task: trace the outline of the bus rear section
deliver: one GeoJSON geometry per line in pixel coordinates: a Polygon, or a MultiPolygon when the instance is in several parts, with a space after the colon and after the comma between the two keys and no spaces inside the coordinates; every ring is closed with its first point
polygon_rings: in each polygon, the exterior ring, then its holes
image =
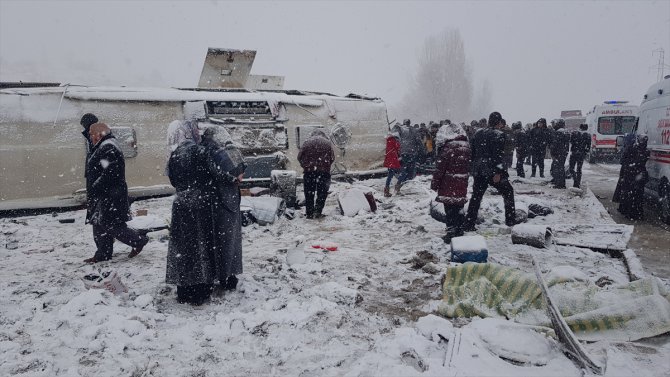
{"type": "Polygon", "coordinates": [[[589,157],[589,162],[594,162],[600,160],[613,160],[618,159],[620,155],[616,147],[616,140],[618,136],[633,132],[638,114],[638,106],[630,105],[625,105],[626,101],[607,101],[602,105],[596,106],[587,114],[586,121],[588,125],[588,130],[591,135],[591,149],[589,157]]]}

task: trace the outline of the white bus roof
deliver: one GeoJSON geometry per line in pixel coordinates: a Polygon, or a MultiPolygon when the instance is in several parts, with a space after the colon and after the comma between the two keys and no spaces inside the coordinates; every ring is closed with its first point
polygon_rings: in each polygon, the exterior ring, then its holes
{"type": "Polygon", "coordinates": [[[665,79],[653,85],[649,88],[647,92],[644,96],[642,103],[651,100],[658,98],[665,94],[667,95],[670,90],[670,76],[666,76],[665,79]]]}

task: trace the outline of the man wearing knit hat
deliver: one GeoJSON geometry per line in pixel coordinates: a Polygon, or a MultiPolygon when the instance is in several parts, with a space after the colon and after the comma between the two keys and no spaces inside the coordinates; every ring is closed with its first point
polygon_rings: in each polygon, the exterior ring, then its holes
{"type": "Polygon", "coordinates": [[[499,112],[492,112],[488,121],[488,128],[476,132],[472,141],[472,154],[474,183],[472,197],[471,196],[463,231],[475,231],[475,224],[483,195],[489,185],[495,187],[503,197],[505,210],[505,225],[512,226],[516,224],[515,206],[513,189],[509,181],[509,176],[504,164],[505,136],[501,130],[504,126],[503,118],[499,112]]]}

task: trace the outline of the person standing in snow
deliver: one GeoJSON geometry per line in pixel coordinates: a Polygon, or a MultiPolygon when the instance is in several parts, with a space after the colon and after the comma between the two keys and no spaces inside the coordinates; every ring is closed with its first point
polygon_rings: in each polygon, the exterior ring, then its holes
{"type": "Polygon", "coordinates": [[[570,145],[569,172],[573,179],[573,187],[580,188],[581,184],[582,170],[583,161],[590,150],[591,142],[591,138],[588,132],[588,124],[580,124],[579,131],[574,131],[570,137],[570,145]]]}
{"type": "Polygon", "coordinates": [[[505,170],[509,169],[512,165],[514,155],[515,143],[514,137],[515,135],[512,129],[508,127],[504,118],[503,120],[503,126],[502,130],[505,136],[504,156],[504,160],[505,170]]]}
{"type": "Polygon", "coordinates": [[[624,149],[621,159],[621,166],[619,179],[614,194],[612,201],[619,203],[618,211],[626,217],[632,220],[640,220],[644,218],[644,188],[649,179],[648,173],[646,169],[646,164],[650,154],[647,148],[648,139],[647,135],[636,135],[633,144],[624,149]]]}
{"type": "Polygon", "coordinates": [[[437,192],[436,201],[443,203],[445,211],[447,231],[443,239],[446,243],[450,243],[452,238],[463,235],[463,225],[464,219],[463,208],[467,200],[467,191],[471,157],[470,145],[467,139],[466,133],[462,126],[455,124],[449,124],[441,127],[436,136],[436,147],[438,154],[435,171],[431,183],[431,189],[437,192]]]}
{"type": "Polygon", "coordinates": [[[221,126],[213,126],[206,129],[202,137],[201,145],[205,148],[207,170],[213,181],[214,193],[210,206],[210,210],[213,215],[213,235],[214,265],[216,276],[222,288],[226,290],[234,290],[238,282],[237,276],[243,272],[242,249],[242,223],[240,207],[241,197],[239,185],[243,179],[246,165],[240,151],[234,144],[232,138],[225,128],[221,126]]]}
{"type": "Polygon", "coordinates": [[[128,191],[125,176],[125,161],[121,150],[109,127],[103,123],[95,123],[89,129],[90,138],[93,145],[86,168],[87,202],[87,211],[86,222],[92,224],[94,240],[98,249],[94,256],[85,260],[86,263],[94,263],[111,260],[113,252],[113,244],[115,239],[132,247],[129,258],[133,258],[142,251],[143,247],[148,243],[148,238],[134,230],[127,227],[126,221],[130,221],[128,191]]]}
{"type": "Polygon", "coordinates": [[[502,117],[499,112],[492,112],[489,117],[488,128],[482,129],[475,133],[472,143],[472,150],[473,172],[474,179],[472,196],[469,204],[464,226],[464,231],[475,231],[475,224],[483,195],[489,185],[495,187],[501,194],[504,201],[506,225],[511,226],[516,225],[514,192],[509,180],[509,176],[503,161],[505,141],[505,136],[501,130],[503,126],[502,117]]]}
{"type": "Polygon", "coordinates": [[[516,151],[516,168],[517,176],[524,178],[525,176],[524,165],[524,161],[528,155],[528,151],[529,149],[527,133],[523,130],[521,122],[515,122],[512,126],[513,135],[514,139],[514,144],[516,151]]]}
{"type": "Polygon", "coordinates": [[[390,186],[392,180],[394,176],[398,176],[401,168],[400,159],[399,124],[391,130],[387,136],[386,141],[386,152],[383,166],[388,169],[388,173],[384,189],[384,197],[391,197],[390,186]]]}
{"type": "Polygon", "coordinates": [[[172,185],[176,191],[175,198],[172,204],[172,213],[167,256],[166,283],[177,285],[177,302],[201,305],[210,297],[216,276],[212,210],[210,206],[216,194],[212,177],[207,168],[207,155],[204,147],[198,145],[200,138],[196,123],[185,121],[174,121],[168,129],[168,138],[169,148],[172,152],[167,165],[167,174],[172,185]]]}
{"type": "Polygon", "coordinates": [[[532,164],[531,177],[535,177],[536,173],[536,168],[539,168],[539,173],[541,178],[544,178],[544,160],[547,147],[550,141],[550,132],[547,128],[547,123],[545,118],[541,118],[536,122],[536,127],[531,130],[530,136],[530,140],[532,151],[532,164]]]}
{"type": "Polygon", "coordinates": [[[400,149],[402,170],[395,188],[396,195],[400,193],[400,189],[405,182],[412,179],[416,176],[416,165],[419,159],[419,155],[423,153],[423,144],[416,129],[412,127],[410,119],[405,119],[401,128],[400,137],[400,149]]]}
{"type": "Polygon", "coordinates": [[[303,186],[306,203],[306,219],[323,218],[323,211],[330,186],[331,178],[331,167],[335,159],[335,155],[330,141],[324,131],[320,129],[315,129],[301,147],[297,158],[303,170],[303,186]]]}
{"type": "Polygon", "coordinates": [[[91,152],[93,148],[93,144],[90,137],[90,128],[93,124],[98,123],[98,118],[94,114],[90,113],[86,113],[81,117],[80,123],[83,128],[82,134],[86,141],[86,155],[84,163],[84,167],[85,175],[86,177],[86,165],[89,158],[90,158],[91,152]]]}
{"type": "Polygon", "coordinates": [[[555,123],[554,128],[555,130],[553,134],[550,148],[552,159],[551,173],[553,178],[554,188],[562,189],[566,188],[565,181],[566,180],[565,173],[565,164],[569,150],[570,142],[570,135],[565,128],[565,121],[562,119],[558,119],[555,123]]]}

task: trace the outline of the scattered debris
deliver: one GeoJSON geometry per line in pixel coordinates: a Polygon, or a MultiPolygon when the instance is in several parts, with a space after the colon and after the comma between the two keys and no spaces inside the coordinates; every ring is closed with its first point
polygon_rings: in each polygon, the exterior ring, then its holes
{"type": "Polygon", "coordinates": [[[547,312],[551,320],[552,326],[560,342],[564,345],[572,360],[576,363],[578,367],[591,369],[595,373],[599,375],[603,374],[603,368],[596,364],[588,355],[584,350],[579,342],[565,321],[560,312],[553,302],[549,294],[548,289],[541,275],[539,266],[534,257],[531,257],[537,279],[541,289],[542,295],[545,301],[547,308],[547,312]]]}
{"type": "Polygon", "coordinates": [[[537,204],[532,204],[528,205],[528,218],[533,218],[539,216],[545,216],[553,213],[553,210],[551,208],[537,204]]]}
{"type": "Polygon", "coordinates": [[[513,227],[511,232],[512,244],[523,244],[539,248],[549,248],[552,243],[553,237],[552,229],[549,227],[544,225],[524,224],[518,224],[513,227]]]}
{"type": "Polygon", "coordinates": [[[241,198],[240,208],[244,207],[243,212],[250,212],[252,216],[246,216],[251,220],[261,225],[266,225],[273,224],[279,216],[282,216],[286,208],[285,202],[282,198],[270,196],[254,197],[246,196],[241,198]]]}
{"type": "Polygon", "coordinates": [[[127,288],[122,282],[116,271],[112,270],[112,271],[101,272],[100,274],[89,274],[83,277],[84,286],[88,289],[105,289],[117,295],[119,294],[128,292],[127,288]]]}
{"type": "Polygon", "coordinates": [[[568,245],[593,249],[598,250],[617,251],[622,252],[627,249],[627,245],[633,232],[633,225],[611,224],[554,224],[552,226],[555,243],[561,245],[568,245]]]}
{"type": "Polygon", "coordinates": [[[459,263],[472,262],[483,263],[487,261],[488,257],[488,248],[484,237],[478,235],[474,236],[467,236],[455,237],[451,239],[451,261],[459,263]]]}
{"type": "Polygon", "coordinates": [[[62,219],[58,219],[59,223],[74,223],[75,221],[75,219],[73,218],[64,218],[62,219]]]}
{"type": "Polygon", "coordinates": [[[372,212],[376,211],[376,204],[374,204],[374,197],[372,196],[370,191],[364,191],[358,188],[352,188],[339,193],[338,197],[338,201],[340,212],[343,216],[353,217],[362,212],[372,212]],[[370,200],[371,195],[372,199],[370,200]]]}
{"type": "Polygon", "coordinates": [[[596,280],[595,285],[602,288],[603,287],[610,285],[611,285],[615,282],[612,279],[607,276],[603,276],[596,280]]]}

